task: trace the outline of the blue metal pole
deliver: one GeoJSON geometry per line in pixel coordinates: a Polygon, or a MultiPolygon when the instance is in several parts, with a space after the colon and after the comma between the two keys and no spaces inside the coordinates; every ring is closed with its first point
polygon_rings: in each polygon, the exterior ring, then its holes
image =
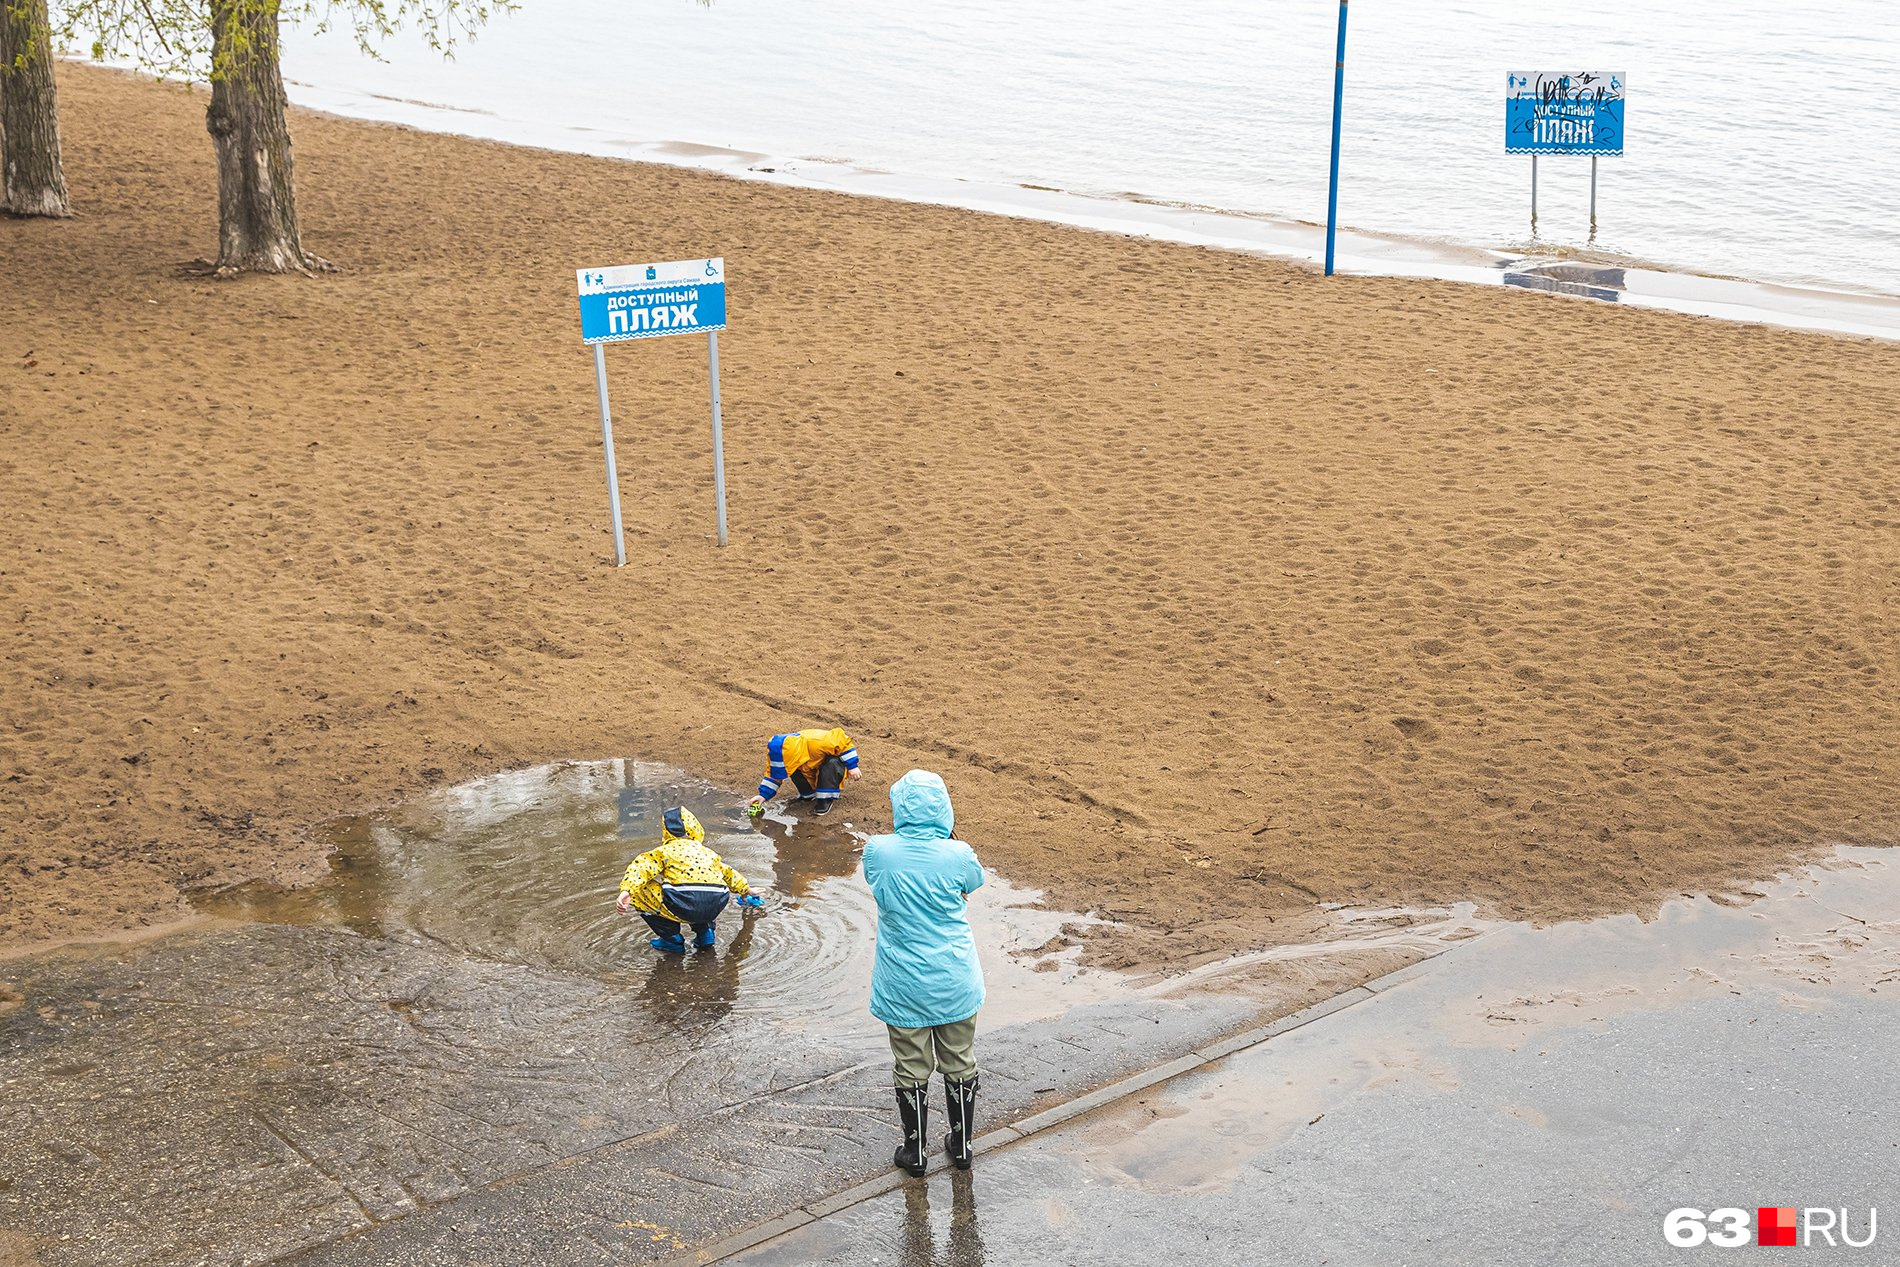
{"type": "Polygon", "coordinates": [[[1325,275],[1330,276],[1334,274],[1336,225],[1340,161],[1340,155],[1348,0],[1340,0],[1331,150],[1331,168],[1326,242],[1325,275]]]}

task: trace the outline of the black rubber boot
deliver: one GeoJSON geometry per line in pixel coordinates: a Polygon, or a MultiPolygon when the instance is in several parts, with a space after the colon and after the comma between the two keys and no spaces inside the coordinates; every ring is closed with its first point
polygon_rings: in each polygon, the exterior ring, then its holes
{"type": "Polygon", "coordinates": [[[970,1168],[973,1156],[974,1122],[974,1108],[979,1082],[975,1077],[965,1082],[946,1079],[945,1083],[948,1130],[944,1140],[945,1151],[956,1168],[966,1170],[970,1168]]]}
{"type": "Polygon", "coordinates": [[[893,1165],[915,1176],[924,1176],[927,1166],[925,1145],[928,1111],[928,1086],[912,1088],[896,1088],[896,1095],[904,1140],[894,1152],[893,1165]]]}

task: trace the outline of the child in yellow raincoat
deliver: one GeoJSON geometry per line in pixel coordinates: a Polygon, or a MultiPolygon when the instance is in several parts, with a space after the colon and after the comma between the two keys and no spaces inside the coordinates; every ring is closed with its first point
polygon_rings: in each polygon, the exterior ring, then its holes
{"type": "Polygon", "coordinates": [[[854,743],[841,727],[828,730],[808,730],[771,736],[767,745],[767,773],[758,786],[758,792],[748,808],[755,816],[776,793],[789,776],[802,800],[812,800],[814,814],[826,814],[836,805],[844,779],[860,779],[859,756],[854,743]]]}
{"type": "Polygon", "coordinates": [[[621,912],[637,911],[657,936],[648,943],[660,952],[684,953],[683,924],[692,926],[696,948],[707,949],[715,944],[714,922],[735,894],[741,906],[763,906],[742,875],[724,863],[718,854],[704,844],[704,827],[684,806],[666,809],[662,817],[662,844],[636,857],[627,867],[616,904],[621,912]]]}

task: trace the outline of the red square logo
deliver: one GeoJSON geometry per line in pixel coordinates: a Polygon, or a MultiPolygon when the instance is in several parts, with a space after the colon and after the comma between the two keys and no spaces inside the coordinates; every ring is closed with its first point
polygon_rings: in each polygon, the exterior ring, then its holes
{"type": "Polygon", "coordinates": [[[1797,1247],[1796,1230],[1796,1209],[1789,1207],[1759,1207],[1757,1211],[1757,1244],[1761,1246],[1797,1247]]]}

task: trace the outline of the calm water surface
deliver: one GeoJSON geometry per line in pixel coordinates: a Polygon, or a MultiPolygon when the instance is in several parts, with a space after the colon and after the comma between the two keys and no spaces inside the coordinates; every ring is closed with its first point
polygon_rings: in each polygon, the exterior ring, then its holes
{"type": "MultiPolygon", "coordinates": [[[[1152,198],[1313,222],[1324,217],[1337,5],[1327,0],[1040,0],[916,0],[900,5],[858,0],[531,0],[445,63],[415,42],[397,39],[381,64],[362,58],[344,36],[294,33],[284,49],[293,99],[348,112],[404,119],[404,100],[454,108],[425,122],[477,134],[600,153],[602,139],[711,145],[782,158],[824,158],[914,176],[1152,198]]],[[[1880,0],[1550,1],[1362,0],[1351,8],[1341,222],[1360,229],[1511,250],[1529,249],[1529,160],[1502,154],[1503,80],[1508,69],[1609,69],[1629,75],[1628,154],[1602,161],[1598,250],[1608,256],[1698,272],[1900,294],[1900,115],[1887,98],[1900,61],[1900,7],[1880,0]]],[[[1588,159],[1542,160],[1539,247],[1583,246],[1588,232],[1588,159]]]]}

